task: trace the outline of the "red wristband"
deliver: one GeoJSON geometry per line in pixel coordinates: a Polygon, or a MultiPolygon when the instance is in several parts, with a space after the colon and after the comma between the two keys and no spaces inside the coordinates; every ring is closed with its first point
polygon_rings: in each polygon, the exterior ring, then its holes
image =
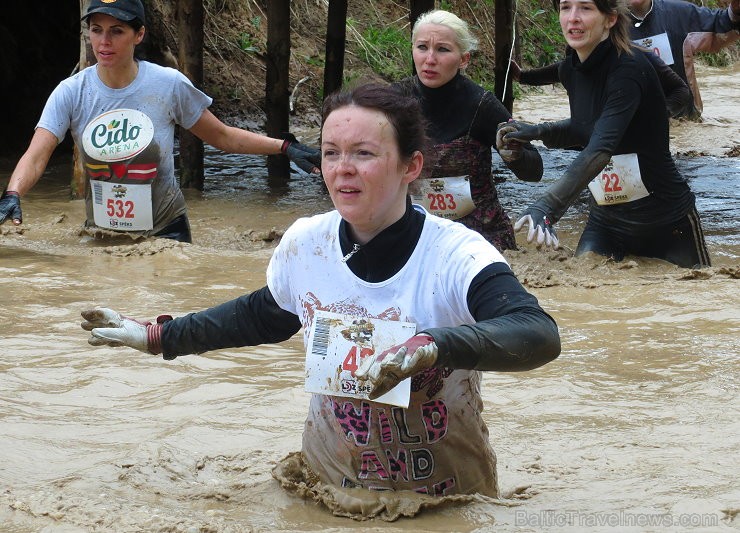
{"type": "Polygon", "coordinates": [[[291,143],[291,141],[287,139],[285,140],[284,140],[281,146],[281,153],[285,153],[288,147],[291,143]]]}
{"type": "Polygon", "coordinates": [[[161,340],[162,324],[149,324],[146,326],[147,336],[147,346],[150,353],[156,355],[160,354],[162,352],[161,345],[161,340]]]}
{"type": "Polygon", "coordinates": [[[161,315],[156,318],[156,323],[146,323],[147,333],[147,345],[149,352],[155,355],[162,353],[161,340],[163,326],[161,325],[165,322],[172,320],[172,316],[168,315],[161,315]]]}

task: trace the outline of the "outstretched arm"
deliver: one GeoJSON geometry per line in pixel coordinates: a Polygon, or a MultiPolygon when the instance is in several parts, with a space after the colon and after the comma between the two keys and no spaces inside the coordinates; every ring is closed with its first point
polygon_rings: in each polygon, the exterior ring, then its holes
{"type": "Polygon", "coordinates": [[[367,357],[356,372],[357,378],[369,380],[373,385],[370,400],[379,397],[403,380],[431,367],[496,371],[525,371],[541,366],[557,358],[561,350],[560,339],[556,323],[539,305],[535,297],[527,293],[506,263],[493,263],[482,270],[472,281],[467,296],[468,308],[476,320],[475,324],[426,329],[406,341],[375,356],[367,357]]]}
{"type": "Polygon", "coordinates": [[[539,305],[537,299],[523,288],[508,265],[501,263],[493,263],[481,271],[472,281],[467,297],[469,309],[476,320],[476,324],[445,328],[432,328],[424,331],[434,338],[440,350],[435,366],[493,371],[524,371],[539,367],[557,358],[560,352],[560,339],[556,323],[539,305]]]}
{"type": "Polygon", "coordinates": [[[207,143],[225,152],[234,153],[269,155],[285,154],[303,170],[310,173],[320,173],[320,153],[318,149],[309,147],[298,143],[294,136],[290,136],[286,139],[273,138],[236,127],[226,125],[208,110],[205,110],[198,121],[188,130],[207,143]]]}
{"type": "Polygon", "coordinates": [[[27,150],[19,160],[12,174],[7,187],[0,199],[0,224],[10,217],[16,226],[22,223],[22,215],[20,207],[20,198],[36,184],[42,175],[54,150],[58,143],[56,136],[44,128],[37,128],[27,150]]]}
{"type": "Polygon", "coordinates": [[[155,323],[140,321],[125,317],[110,309],[100,308],[83,311],[82,329],[92,332],[88,342],[92,345],[126,346],[154,354],[162,353],[165,359],[173,359],[181,355],[194,354],[219,349],[279,342],[288,339],[300,329],[301,324],[297,316],[282,309],[278,306],[268,288],[264,287],[259,290],[206,310],[173,319],[168,316],[160,316],[155,323]]]}
{"type": "Polygon", "coordinates": [[[301,323],[297,316],[280,308],[268,288],[264,287],[256,291],[204,311],[193,313],[163,324],[162,335],[162,352],[167,360],[182,355],[200,353],[217,349],[281,342],[288,339],[300,329],[301,323]]]}
{"type": "Polygon", "coordinates": [[[527,142],[503,143],[501,138],[498,134],[497,125],[512,118],[509,112],[493,94],[487,93],[471,129],[473,137],[486,144],[495,147],[507,167],[521,180],[533,182],[540,181],[543,174],[543,162],[537,148],[527,142]]]}
{"type": "Polygon", "coordinates": [[[519,78],[518,80],[521,84],[526,85],[539,86],[553,84],[560,82],[558,71],[562,61],[542,67],[526,70],[520,70],[519,78]]]}

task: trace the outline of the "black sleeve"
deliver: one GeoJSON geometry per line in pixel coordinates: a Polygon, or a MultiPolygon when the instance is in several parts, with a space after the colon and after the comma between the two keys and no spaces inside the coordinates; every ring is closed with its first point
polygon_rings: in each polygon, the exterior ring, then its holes
{"type": "Polygon", "coordinates": [[[686,116],[691,112],[693,105],[693,99],[689,87],[678,74],[661,60],[657,55],[649,51],[644,52],[656,72],[665,96],[666,104],[669,116],[674,118],[686,116]]]}
{"type": "MultiPolygon", "coordinates": [[[[472,128],[472,136],[484,144],[496,148],[496,135],[499,123],[506,122],[511,118],[511,114],[493,94],[488,92],[485,96],[472,128]]],[[[504,162],[517,178],[524,181],[536,182],[541,180],[543,173],[543,162],[537,148],[530,143],[526,143],[523,147],[523,156],[514,162],[504,162]]]]}
{"type": "Polygon", "coordinates": [[[554,360],[560,353],[560,339],[556,323],[539,305],[535,297],[523,288],[506,263],[494,263],[483,269],[472,281],[467,297],[469,309],[476,320],[476,324],[451,327],[426,329],[425,332],[433,337],[438,347],[438,359],[435,366],[459,369],[469,369],[493,371],[521,371],[533,369],[554,360]]]}
{"type": "Polygon", "coordinates": [[[505,162],[506,166],[513,172],[518,179],[530,182],[537,182],[541,180],[544,170],[543,164],[540,153],[532,144],[526,143],[523,147],[523,153],[522,157],[514,161],[509,162],[505,162]]]}
{"type": "Polygon", "coordinates": [[[538,68],[521,71],[519,82],[524,85],[528,85],[539,86],[552,84],[561,82],[557,71],[561,62],[560,62],[538,68]]]}
{"type": "Polygon", "coordinates": [[[539,138],[547,148],[579,149],[583,148],[582,138],[572,125],[571,118],[553,122],[545,122],[540,124],[540,133],[539,138]]]}
{"type": "Polygon", "coordinates": [[[164,322],[162,332],[162,350],[165,359],[171,359],[181,355],[196,354],[212,350],[280,342],[288,339],[302,328],[299,317],[279,307],[267,286],[254,292],[205,310],[164,322]]]}
{"type": "Polygon", "coordinates": [[[547,212],[553,223],[559,220],[585,187],[608,163],[633,118],[635,113],[641,102],[642,94],[638,82],[634,80],[635,76],[615,76],[616,81],[610,81],[611,86],[602,112],[595,124],[589,142],[571,163],[561,178],[550,186],[543,195],[535,204],[547,212]]]}

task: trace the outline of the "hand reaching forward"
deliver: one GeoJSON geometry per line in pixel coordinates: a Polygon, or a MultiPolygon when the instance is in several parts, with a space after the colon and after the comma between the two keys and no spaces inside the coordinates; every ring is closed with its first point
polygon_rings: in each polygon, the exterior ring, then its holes
{"type": "Polygon", "coordinates": [[[504,135],[502,140],[505,144],[513,141],[526,142],[541,139],[542,133],[542,129],[540,125],[536,124],[532,124],[520,121],[513,120],[499,126],[505,125],[508,129],[504,135]]]}
{"type": "Polygon", "coordinates": [[[316,148],[299,143],[293,134],[288,134],[281,147],[281,151],[302,170],[310,174],[321,174],[321,152],[316,148]]]}
{"type": "Polygon", "coordinates": [[[503,161],[507,163],[513,162],[519,159],[523,156],[523,150],[522,143],[518,141],[504,141],[504,136],[508,133],[517,131],[513,125],[509,125],[509,122],[499,123],[496,136],[496,148],[503,161]]]}
{"type": "Polygon", "coordinates": [[[5,190],[0,197],[0,225],[7,220],[5,219],[11,219],[16,226],[22,224],[22,213],[20,203],[20,197],[18,193],[14,191],[9,191],[5,190]]]}
{"type": "Polygon", "coordinates": [[[559,248],[559,243],[552,220],[545,211],[535,206],[529,206],[520,216],[514,226],[514,230],[518,231],[526,224],[528,227],[527,242],[531,243],[535,239],[538,247],[544,245],[553,249],[559,248]]]}
{"type": "Polygon", "coordinates": [[[368,380],[372,383],[373,388],[369,395],[369,399],[373,400],[383,395],[405,379],[433,366],[437,359],[438,349],[436,344],[431,336],[422,333],[414,336],[403,343],[392,347],[377,355],[370,356],[365,359],[355,373],[356,377],[361,380],[368,380]]]}
{"type": "Polygon", "coordinates": [[[88,344],[95,346],[107,345],[112,346],[127,346],[145,352],[155,354],[161,353],[161,323],[142,322],[122,316],[114,310],[106,308],[85,309],[81,314],[85,321],[80,325],[84,330],[92,332],[88,344]]]}

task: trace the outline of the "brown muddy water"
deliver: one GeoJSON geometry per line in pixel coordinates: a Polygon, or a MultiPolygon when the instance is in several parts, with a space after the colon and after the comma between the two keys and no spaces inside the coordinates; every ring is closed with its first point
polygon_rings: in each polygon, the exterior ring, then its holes
{"type": "MultiPolygon", "coordinates": [[[[563,344],[562,357],[545,367],[522,374],[488,373],[483,377],[484,414],[498,458],[500,483],[507,498],[438,507],[392,521],[334,516],[326,507],[287,492],[271,475],[273,466],[299,447],[309,396],[303,390],[303,350],[300,335],[283,344],[228,350],[168,362],[127,349],[88,346],[78,313],[90,305],[107,305],[133,316],[179,315],[222,302],[265,285],[265,269],[277,235],[298,217],[331,208],[319,180],[296,176],[283,191],[265,186],[263,159],[208,154],[208,186],[204,195],[187,193],[195,243],[90,241],[79,233],[84,211],[82,201],[68,201],[69,162],[56,160],[40,184],[24,200],[24,229],[0,227],[0,532],[72,532],[417,531],[711,531],[740,529],[740,384],[740,331],[738,158],[721,157],[740,144],[740,112],[736,96],[740,67],[728,70],[708,70],[701,78],[706,116],[704,123],[672,122],[672,143],[676,153],[703,152],[703,157],[679,156],[679,164],[695,189],[714,266],[700,271],[680,269],[658,261],[631,258],[619,264],[595,257],[571,258],[584,218],[585,204],[576,205],[559,225],[566,250],[542,254],[520,242],[522,251],[506,254],[515,272],[559,323],[563,344]]],[[[563,118],[568,111],[561,90],[548,89],[516,102],[515,115],[530,120],[563,118]]],[[[519,183],[510,178],[499,185],[506,206],[516,213],[544,186],[519,183]]],[[[555,179],[571,156],[554,151],[546,151],[547,181],[555,179]]],[[[0,183],[5,182],[15,162],[0,162],[0,183]]]]}

